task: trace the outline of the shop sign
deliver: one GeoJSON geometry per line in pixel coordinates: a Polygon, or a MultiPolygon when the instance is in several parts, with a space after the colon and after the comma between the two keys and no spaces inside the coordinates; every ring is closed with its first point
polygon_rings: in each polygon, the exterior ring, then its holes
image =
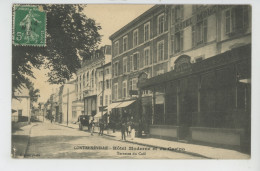
{"type": "Polygon", "coordinates": [[[217,12],[217,6],[214,6],[210,7],[203,11],[198,14],[197,15],[197,22],[200,21],[204,20],[203,19],[208,17],[217,12]]]}
{"type": "Polygon", "coordinates": [[[186,20],[175,25],[175,32],[180,32],[178,31],[182,30],[187,27],[191,25],[192,25],[192,18],[190,18],[186,20]]]}
{"type": "Polygon", "coordinates": [[[134,95],[138,95],[138,91],[136,90],[129,90],[129,95],[132,95],[130,96],[134,95]]]}

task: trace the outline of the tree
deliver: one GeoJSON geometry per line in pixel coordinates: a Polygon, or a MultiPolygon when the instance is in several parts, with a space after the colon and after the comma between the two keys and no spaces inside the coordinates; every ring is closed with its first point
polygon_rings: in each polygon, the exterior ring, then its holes
{"type": "Polygon", "coordinates": [[[82,12],[86,5],[75,5],[69,4],[67,5],[44,5],[43,8],[47,14],[47,24],[46,43],[46,47],[17,46],[12,46],[12,93],[16,89],[21,87],[24,82],[25,84],[27,76],[35,78],[32,71],[32,67],[39,68],[43,66],[51,71],[48,74],[48,81],[53,84],[63,83],[66,79],[70,79],[80,66],[80,61],[79,54],[85,59],[89,58],[93,50],[96,49],[101,40],[101,35],[97,32],[102,28],[95,23],[95,20],[89,18],[82,12]]]}
{"type": "Polygon", "coordinates": [[[36,103],[38,99],[40,95],[39,96],[40,91],[39,89],[35,89],[34,84],[27,78],[26,78],[25,83],[26,87],[29,89],[30,103],[32,108],[32,105],[35,101],[36,103]]]}

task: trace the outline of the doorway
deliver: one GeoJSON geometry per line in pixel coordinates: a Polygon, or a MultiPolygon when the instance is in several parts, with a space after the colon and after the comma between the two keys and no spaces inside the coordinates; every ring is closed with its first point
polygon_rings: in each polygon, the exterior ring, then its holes
{"type": "Polygon", "coordinates": [[[182,140],[189,140],[190,138],[190,128],[192,125],[192,113],[191,106],[192,100],[190,96],[186,93],[184,93],[180,95],[180,117],[179,124],[180,122],[179,129],[179,139],[182,140]]]}

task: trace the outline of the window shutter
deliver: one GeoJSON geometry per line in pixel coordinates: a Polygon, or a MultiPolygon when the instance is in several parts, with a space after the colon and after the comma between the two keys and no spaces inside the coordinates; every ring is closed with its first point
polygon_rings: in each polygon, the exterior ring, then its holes
{"type": "Polygon", "coordinates": [[[174,10],[175,12],[174,8],[174,6],[171,10],[171,24],[173,25],[175,22],[175,15],[174,10]]]}
{"type": "Polygon", "coordinates": [[[127,57],[127,72],[130,72],[131,68],[130,70],[130,57],[131,56],[127,57]]]}
{"type": "Polygon", "coordinates": [[[171,54],[174,54],[174,35],[172,33],[171,38],[171,45],[170,48],[171,46],[170,52],[171,50],[171,54]]]}
{"type": "Polygon", "coordinates": [[[131,54],[130,59],[130,65],[129,63],[130,67],[130,71],[134,70],[133,69],[133,56],[131,54]]]}
{"type": "Polygon", "coordinates": [[[119,51],[118,49],[119,53],[117,54],[121,54],[123,51],[123,39],[122,37],[119,41],[119,51]]]}
{"type": "Polygon", "coordinates": [[[154,63],[153,62],[152,59],[153,61],[152,57],[153,55],[152,54],[152,50],[154,49],[149,49],[149,54],[150,60],[150,64],[154,63]]]}
{"type": "Polygon", "coordinates": [[[140,65],[139,63],[141,69],[144,65],[144,56],[142,51],[140,54],[140,61],[139,59],[140,65]]]}
{"type": "Polygon", "coordinates": [[[235,19],[236,21],[235,16],[235,9],[234,7],[231,11],[231,19],[230,19],[232,23],[231,22],[231,27],[230,32],[234,31],[236,26],[235,19]]]}
{"type": "Polygon", "coordinates": [[[116,65],[112,64],[112,75],[114,78],[114,75],[115,71],[114,73],[115,66],[116,65]]]}
{"type": "Polygon", "coordinates": [[[195,47],[196,43],[195,44],[196,40],[196,36],[195,27],[193,24],[192,29],[192,47],[195,47]]]}
{"type": "Polygon", "coordinates": [[[182,20],[184,17],[184,5],[181,5],[180,8],[180,16],[182,20]]]}
{"type": "Polygon", "coordinates": [[[177,39],[177,35],[175,33],[174,38],[175,45],[174,48],[174,53],[178,52],[177,51],[178,42],[177,39]]]}
{"type": "Polygon", "coordinates": [[[243,28],[244,24],[243,22],[244,18],[242,17],[244,17],[243,13],[244,15],[244,10],[243,6],[238,6],[236,10],[236,15],[235,13],[236,17],[235,15],[236,19],[236,28],[239,29],[243,28]]]}
{"type": "Polygon", "coordinates": [[[181,31],[180,34],[180,51],[184,50],[183,49],[183,31],[181,31]]]}
{"type": "Polygon", "coordinates": [[[157,53],[158,49],[156,48],[155,47],[156,51],[153,51],[156,53],[153,53],[153,62],[156,63],[157,63],[157,53]]]}
{"type": "Polygon", "coordinates": [[[140,67],[140,53],[137,53],[137,71],[140,67]]]}
{"type": "Polygon", "coordinates": [[[243,27],[245,28],[249,27],[249,7],[248,6],[244,6],[243,9],[243,27]]]}
{"type": "Polygon", "coordinates": [[[227,10],[225,13],[225,22],[226,26],[225,24],[226,31],[225,29],[226,34],[230,33],[231,29],[230,26],[231,28],[230,22],[231,18],[229,17],[231,17],[230,12],[230,10],[227,10]]]}
{"type": "Polygon", "coordinates": [[[204,34],[203,38],[204,38],[203,42],[206,43],[207,41],[207,27],[208,29],[207,24],[207,19],[205,19],[203,23],[203,33],[204,31],[203,35],[204,34]]]}
{"type": "Polygon", "coordinates": [[[163,41],[163,51],[164,59],[167,59],[168,58],[168,54],[166,50],[165,51],[165,47],[168,47],[166,46],[165,45],[163,41]]]}

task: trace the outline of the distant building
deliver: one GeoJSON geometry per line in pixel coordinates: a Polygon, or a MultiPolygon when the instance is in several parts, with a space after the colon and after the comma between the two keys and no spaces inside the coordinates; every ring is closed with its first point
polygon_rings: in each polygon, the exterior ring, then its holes
{"type": "Polygon", "coordinates": [[[100,111],[97,102],[98,104],[98,96],[100,99],[100,88],[98,91],[98,87],[100,84],[100,80],[98,81],[99,74],[96,69],[107,63],[111,60],[111,46],[107,45],[105,46],[104,46],[92,53],[91,57],[87,60],[83,61],[82,66],[77,72],[76,87],[76,95],[78,103],[83,102],[84,106],[84,115],[90,115],[95,116],[96,114],[99,118],[100,111]]]}
{"type": "Polygon", "coordinates": [[[62,97],[62,118],[61,122],[64,123],[71,123],[77,121],[77,116],[73,115],[73,101],[77,100],[76,99],[75,89],[75,85],[76,81],[74,80],[66,82],[63,86],[62,97]]]}
{"type": "Polygon", "coordinates": [[[21,121],[29,121],[30,119],[30,101],[29,90],[25,87],[23,87],[20,89],[15,90],[14,95],[14,97],[12,99],[12,121],[16,122],[21,121]]]}

